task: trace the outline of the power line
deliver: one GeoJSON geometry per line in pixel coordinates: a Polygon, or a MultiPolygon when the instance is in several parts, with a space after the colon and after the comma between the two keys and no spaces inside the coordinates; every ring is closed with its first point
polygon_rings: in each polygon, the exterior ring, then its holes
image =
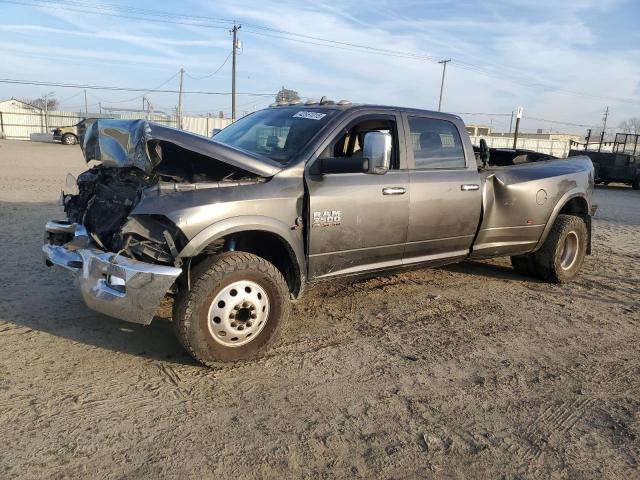
{"type": "Polygon", "coordinates": [[[152,89],[146,91],[140,95],[127,99],[115,101],[101,99],[102,101],[107,102],[111,104],[120,103],[125,103],[133,101],[143,97],[148,93],[155,92],[175,78],[180,72],[177,72],[174,74],[165,81],[156,87],[152,89]]]}
{"type": "Polygon", "coordinates": [[[394,51],[367,46],[354,44],[346,44],[343,42],[335,42],[330,40],[316,41],[309,41],[291,37],[299,35],[291,32],[289,36],[260,32],[247,28],[245,31],[250,34],[276,38],[303,44],[319,46],[343,50],[374,54],[390,57],[403,58],[415,60],[423,60],[437,62],[437,58],[429,55],[424,55],[399,51],[394,51]]]}
{"type": "Polygon", "coordinates": [[[78,96],[83,92],[78,92],[61,100],[58,100],[58,103],[61,104],[78,96]]]}
{"type": "MultiPolygon", "coordinates": [[[[178,14],[160,11],[140,9],[104,3],[92,4],[76,0],[67,0],[63,5],[71,6],[80,12],[101,15],[106,15],[139,20],[208,28],[226,29],[227,27],[210,23],[232,25],[233,20],[210,17],[178,14]]],[[[304,44],[364,52],[394,57],[437,62],[439,58],[429,55],[381,48],[349,42],[345,42],[292,32],[244,22],[246,32],[250,34],[277,38],[304,44]]],[[[503,71],[496,72],[481,66],[475,65],[453,58],[452,65],[456,68],[522,85],[530,88],[541,89],[574,96],[587,97],[618,102],[640,103],[637,99],[605,96],[563,89],[550,84],[529,82],[520,78],[506,77],[504,70],[517,71],[511,67],[499,66],[503,71]]],[[[54,0],[34,0],[30,2],[11,0],[0,0],[0,2],[59,9],[61,2],[54,0]]]]}
{"type": "MultiPolygon", "coordinates": [[[[145,13],[143,17],[141,12],[138,16],[129,15],[125,13],[118,13],[112,10],[106,11],[100,8],[95,8],[87,4],[81,4],[81,2],[73,2],[78,5],[70,4],[74,8],[69,8],[68,4],[44,0],[32,0],[32,2],[12,0],[0,0],[0,3],[9,3],[22,6],[26,5],[59,10],[61,5],[66,6],[67,10],[90,14],[103,15],[121,18],[125,18],[178,25],[197,26],[208,28],[226,29],[226,26],[221,26],[209,25],[192,21],[190,22],[182,22],[175,20],[164,20],[160,18],[151,19],[146,16],[153,13],[145,13]]],[[[159,15],[169,17],[180,17],[180,15],[173,14],[171,15],[167,13],[166,15],[159,15]]]]}
{"type": "Polygon", "coordinates": [[[224,66],[226,64],[233,53],[233,51],[227,55],[227,56],[221,65],[212,73],[207,75],[201,76],[194,76],[190,74],[186,71],[184,72],[186,76],[194,80],[200,80],[204,79],[209,78],[217,74],[224,66]]]}
{"type": "MultiPolygon", "coordinates": [[[[149,18],[149,16],[164,18],[169,18],[169,20],[162,20],[162,23],[168,23],[224,29],[224,26],[210,25],[210,23],[220,23],[233,26],[234,20],[211,17],[179,14],[163,11],[140,9],[104,3],[95,4],[81,1],[68,0],[63,4],[73,6],[77,9],[82,8],[83,13],[110,15],[139,20],[152,21],[158,20],[149,18]],[[183,19],[188,21],[182,22],[175,19],[183,19]]],[[[257,29],[263,32],[246,29],[254,34],[289,39],[282,35],[298,37],[323,43],[301,42],[316,45],[328,44],[337,45],[375,52],[410,58],[429,60],[437,62],[437,57],[424,54],[380,48],[351,42],[345,42],[283,30],[255,24],[242,22],[245,26],[257,29]],[[268,34],[263,31],[274,32],[268,34]]],[[[0,0],[0,2],[22,5],[26,4],[36,6],[59,9],[61,2],[56,0],[31,0],[32,3],[14,0],[0,0]]]]}
{"type": "Polygon", "coordinates": [[[588,128],[592,126],[593,125],[589,125],[569,122],[555,120],[533,117],[527,115],[523,115],[523,118],[526,119],[530,120],[541,121],[546,123],[550,123],[563,125],[570,126],[583,127],[588,128]]]}
{"type": "MultiPolygon", "coordinates": [[[[56,82],[49,82],[30,80],[23,80],[0,78],[0,83],[29,85],[48,86],[64,88],[72,88],[115,91],[121,91],[142,92],[147,93],[151,92],[158,93],[179,93],[179,90],[159,89],[154,90],[152,89],[108,86],[103,86],[84,84],[75,84],[56,82]]],[[[183,94],[212,95],[231,95],[231,92],[192,91],[184,91],[183,94]]],[[[241,92],[236,92],[237,95],[255,96],[259,97],[264,96],[275,96],[275,93],[263,93],[241,92]]]]}
{"type": "Polygon", "coordinates": [[[468,115],[489,116],[511,116],[511,114],[509,113],[493,113],[473,112],[453,112],[453,114],[458,115],[468,115]]]}

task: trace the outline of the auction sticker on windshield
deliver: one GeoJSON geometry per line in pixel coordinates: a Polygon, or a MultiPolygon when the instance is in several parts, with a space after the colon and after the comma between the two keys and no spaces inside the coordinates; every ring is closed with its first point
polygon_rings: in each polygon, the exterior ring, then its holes
{"type": "Polygon", "coordinates": [[[317,112],[305,111],[300,111],[293,115],[294,118],[303,118],[315,120],[319,120],[326,116],[326,114],[317,112]]]}

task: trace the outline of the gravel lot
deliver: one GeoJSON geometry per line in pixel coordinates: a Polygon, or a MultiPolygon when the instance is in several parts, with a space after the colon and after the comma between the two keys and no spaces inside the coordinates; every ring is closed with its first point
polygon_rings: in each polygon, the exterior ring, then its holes
{"type": "Polygon", "coordinates": [[[212,371],[193,363],[174,339],[169,319],[159,316],[148,328],[114,320],[86,310],[65,273],[45,268],[39,253],[46,219],[62,217],[56,202],[68,171],[76,175],[86,168],[78,147],[0,140],[0,240],[3,247],[0,286],[0,478],[341,478],[640,478],[640,193],[623,186],[597,189],[594,255],[588,258],[579,281],[565,286],[550,285],[516,275],[505,258],[367,280],[317,286],[298,302],[278,344],[262,359],[212,371]]]}

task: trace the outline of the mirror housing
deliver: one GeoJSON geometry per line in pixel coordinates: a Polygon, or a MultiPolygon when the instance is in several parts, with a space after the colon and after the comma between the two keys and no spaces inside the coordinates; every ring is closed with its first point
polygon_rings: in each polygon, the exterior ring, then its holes
{"type": "Polygon", "coordinates": [[[364,173],[381,175],[386,173],[390,167],[392,143],[392,137],[390,133],[379,131],[372,131],[366,133],[364,137],[363,153],[363,157],[368,160],[368,167],[364,173]]]}

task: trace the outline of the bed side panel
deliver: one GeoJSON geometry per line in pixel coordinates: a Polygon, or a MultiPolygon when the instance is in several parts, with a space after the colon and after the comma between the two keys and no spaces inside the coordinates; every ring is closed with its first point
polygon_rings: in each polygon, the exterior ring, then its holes
{"type": "Polygon", "coordinates": [[[589,184],[589,175],[593,168],[589,160],[582,158],[545,161],[499,168],[484,172],[483,191],[483,219],[471,255],[473,259],[526,253],[535,249],[556,206],[571,191],[584,192],[589,184]]]}

